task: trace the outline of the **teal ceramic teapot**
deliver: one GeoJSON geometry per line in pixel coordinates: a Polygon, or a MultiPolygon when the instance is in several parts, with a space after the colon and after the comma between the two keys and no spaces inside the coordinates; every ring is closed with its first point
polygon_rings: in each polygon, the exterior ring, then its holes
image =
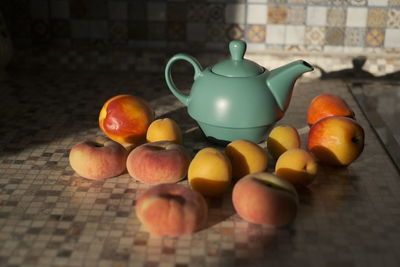
{"type": "Polygon", "coordinates": [[[312,71],[313,67],[308,63],[302,60],[298,60],[270,71],[252,61],[245,59],[246,42],[236,40],[229,43],[231,58],[204,69],[204,71],[196,59],[186,54],[177,54],[168,61],[165,71],[165,76],[167,84],[172,93],[187,107],[189,115],[197,122],[206,137],[219,143],[226,143],[239,139],[243,139],[259,143],[264,139],[275,122],[281,119],[289,104],[295,82],[298,77],[305,72],[312,71]],[[184,93],[176,88],[171,76],[171,67],[178,60],[186,60],[194,67],[194,82],[189,94],[184,93]]]}

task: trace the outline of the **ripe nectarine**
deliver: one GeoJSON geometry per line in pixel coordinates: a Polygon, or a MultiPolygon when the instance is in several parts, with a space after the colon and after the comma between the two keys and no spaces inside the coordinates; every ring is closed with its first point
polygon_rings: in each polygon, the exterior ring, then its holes
{"type": "Polygon", "coordinates": [[[331,116],[342,116],[352,118],[354,118],[354,113],[345,101],[344,99],[337,95],[331,94],[321,94],[312,99],[307,112],[307,122],[310,126],[314,124],[319,120],[326,117],[331,116]]]}
{"type": "Polygon", "coordinates": [[[333,165],[345,166],[348,165],[359,157],[364,147],[364,131],[360,124],[359,124],[354,120],[350,118],[338,116],[332,116],[320,120],[311,127],[308,138],[308,148],[321,162],[333,165]]]}
{"type": "Polygon", "coordinates": [[[134,144],[135,145],[145,141],[146,132],[150,124],[154,119],[154,112],[148,103],[142,98],[130,95],[118,95],[108,100],[103,106],[99,115],[99,125],[102,131],[111,139],[126,146],[134,144]]]}

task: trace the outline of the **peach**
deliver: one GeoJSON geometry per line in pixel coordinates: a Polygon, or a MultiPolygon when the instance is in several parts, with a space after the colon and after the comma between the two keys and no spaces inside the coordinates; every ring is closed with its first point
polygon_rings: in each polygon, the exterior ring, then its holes
{"type": "Polygon", "coordinates": [[[320,120],[311,127],[308,137],[308,142],[307,147],[321,162],[332,165],[347,166],[359,157],[363,150],[364,146],[364,141],[365,135],[362,126],[354,120],[350,118],[338,116],[331,116],[320,120]]]}
{"type": "Polygon", "coordinates": [[[145,140],[147,130],[150,124],[154,119],[154,112],[148,103],[142,98],[130,95],[118,95],[106,101],[101,110],[99,116],[99,125],[102,131],[111,139],[125,146],[136,145],[144,142],[145,140]]]}
{"type": "Polygon", "coordinates": [[[190,163],[188,171],[188,179],[192,188],[205,196],[218,196],[225,192],[231,184],[232,174],[232,167],[229,159],[222,151],[209,147],[203,149],[198,152],[190,163]]]}
{"type": "Polygon", "coordinates": [[[331,116],[343,116],[351,118],[354,118],[354,113],[345,101],[344,99],[339,96],[331,94],[321,94],[312,99],[307,112],[307,122],[310,126],[314,124],[319,120],[326,117],[331,116]]]}
{"type": "Polygon", "coordinates": [[[303,187],[308,185],[313,182],[316,176],[318,168],[318,165],[315,159],[310,152],[299,148],[293,148],[295,149],[290,149],[283,153],[278,159],[275,166],[275,174],[280,177],[288,181],[296,187],[303,187]]]}
{"type": "Polygon", "coordinates": [[[298,207],[298,197],[295,188],[288,182],[272,174],[265,172],[261,172],[261,173],[249,174],[238,181],[233,188],[232,199],[234,207],[240,217],[249,222],[257,224],[261,224],[273,227],[282,227],[291,223],[296,216],[298,207]]]}
{"type": "Polygon", "coordinates": [[[281,125],[273,128],[269,135],[267,139],[267,149],[268,151],[274,159],[278,159],[280,155],[289,149],[295,148],[299,148],[301,144],[300,137],[297,130],[293,127],[288,125],[281,125]]]}
{"type": "Polygon", "coordinates": [[[146,191],[137,199],[135,208],[137,216],[141,222],[151,234],[159,236],[169,236],[174,237],[192,233],[204,227],[207,221],[208,207],[204,198],[202,195],[180,184],[161,184],[152,187],[146,191]]]}
{"type": "Polygon", "coordinates": [[[77,174],[85,178],[92,179],[103,179],[113,177],[118,175],[125,171],[126,165],[127,151],[122,145],[107,138],[99,136],[76,144],[71,148],[69,156],[69,161],[72,168],[77,174]]]}
{"type": "Polygon", "coordinates": [[[178,144],[182,144],[182,135],[181,130],[177,123],[173,120],[169,118],[165,118],[163,119],[158,119],[152,122],[149,127],[147,131],[147,135],[146,136],[147,142],[168,141],[170,141],[178,144]]]}
{"type": "Polygon", "coordinates": [[[232,174],[233,178],[237,179],[241,178],[246,175],[251,173],[260,172],[264,171],[268,165],[268,157],[266,151],[258,145],[250,141],[244,140],[236,140],[226,145],[225,152],[232,164],[232,174]]]}
{"type": "Polygon", "coordinates": [[[148,184],[173,183],[177,182],[183,179],[187,174],[188,167],[190,162],[190,156],[186,149],[181,145],[168,141],[158,141],[160,142],[146,143],[141,145],[133,149],[129,154],[126,162],[127,164],[127,169],[131,177],[141,182],[148,184]]]}

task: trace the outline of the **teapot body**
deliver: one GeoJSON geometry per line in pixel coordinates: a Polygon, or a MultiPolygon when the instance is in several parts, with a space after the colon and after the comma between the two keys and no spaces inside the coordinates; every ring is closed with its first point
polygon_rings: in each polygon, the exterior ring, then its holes
{"type": "Polygon", "coordinates": [[[244,139],[257,143],[264,140],[272,125],[282,117],[289,104],[294,84],[297,78],[303,73],[313,69],[309,63],[299,60],[270,71],[259,65],[244,58],[246,42],[235,40],[230,42],[229,46],[231,58],[218,63],[203,70],[198,61],[189,55],[180,53],[172,57],[166,65],[165,74],[166,83],[171,91],[188,109],[189,114],[199,125],[206,137],[219,143],[227,143],[239,139],[244,139]],[[189,94],[184,93],[176,88],[172,78],[171,71],[173,63],[179,60],[185,60],[193,66],[194,72],[194,82],[189,94]]]}
{"type": "Polygon", "coordinates": [[[210,68],[206,68],[201,76],[194,81],[189,95],[188,108],[189,115],[197,121],[219,126],[224,127],[242,128],[253,127],[270,124],[275,122],[278,115],[278,109],[275,100],[267,86],[265,80],[268,75],[268,70],[256,77],[248,78],[234,77],[229,79],[211,72],[210,68]]]}
{"type": "Polygon", "coordinates": [[[228,78],[213,73],[210,68],[206,68],[195,80],[191,89],[187,104],[188,112],[191,117],[196,120],[203,132],[207,137],[216,141],[224,141],[228,142],[239,139],[244,139],[255,142],[259,142],[263,140],[268,132],[268,128],[273,125],[276,121],[282,117],[282,112],[279,108],[265,81],[269,73],[267,70],[255,77],[236,77],[228,78]]]}

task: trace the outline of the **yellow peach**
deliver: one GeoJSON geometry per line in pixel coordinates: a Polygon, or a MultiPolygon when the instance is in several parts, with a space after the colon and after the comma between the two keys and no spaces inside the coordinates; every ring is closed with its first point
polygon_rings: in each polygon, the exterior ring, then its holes
{"type": "Polygon", "coordinates": [[[192,188],[205,196],[217,196],[225,192],[231,184],[232,174],[232,169],[230,160],[222,151],[209,147],[201,150],[197,153],[189,165],[188,174],[188,179],[192,188]]]}
{"type": "Polygon", "coordinates": [[[312,154],[305,150],[296,148],[288,150],[281,155],[278,159],[276,163],[275,170],[275,174],[280,177],[288,181],[296,187],[301,186],[306,186],[313,182],[316,176],[318,168],[318,164],[312,154]]]}
{"type": "Polygon", "coordinates": [[[226,145],[225,152],[232,164],[232,174],[233,178],[238,179],[248,174],[264,171],[268,165],[268,157],[266,151],[258,145],[250,141],[244,140],[236,140],[226,145]]]}
{"type": "Polygon", "coordinates": [[[286,125],[282,125],[274,127],[270,133],[267,139],[267,148],[269,152],[273,158],[278,159],[280,155],[289,149],[295,148],[299,148],[301,144],[300,137],[297,131],[294,127],[286,125]]]}
{"type": "Polygon", "coordinates": [[[181,130],[177,123],[173,120],[169,118],[166,118],[162,119],[158,119],[152,122],[148,128],[146,136],[147,142],[168,141],[174,142],[174,143],[178,144],[182,144],[182,135],[181,130]]]}

